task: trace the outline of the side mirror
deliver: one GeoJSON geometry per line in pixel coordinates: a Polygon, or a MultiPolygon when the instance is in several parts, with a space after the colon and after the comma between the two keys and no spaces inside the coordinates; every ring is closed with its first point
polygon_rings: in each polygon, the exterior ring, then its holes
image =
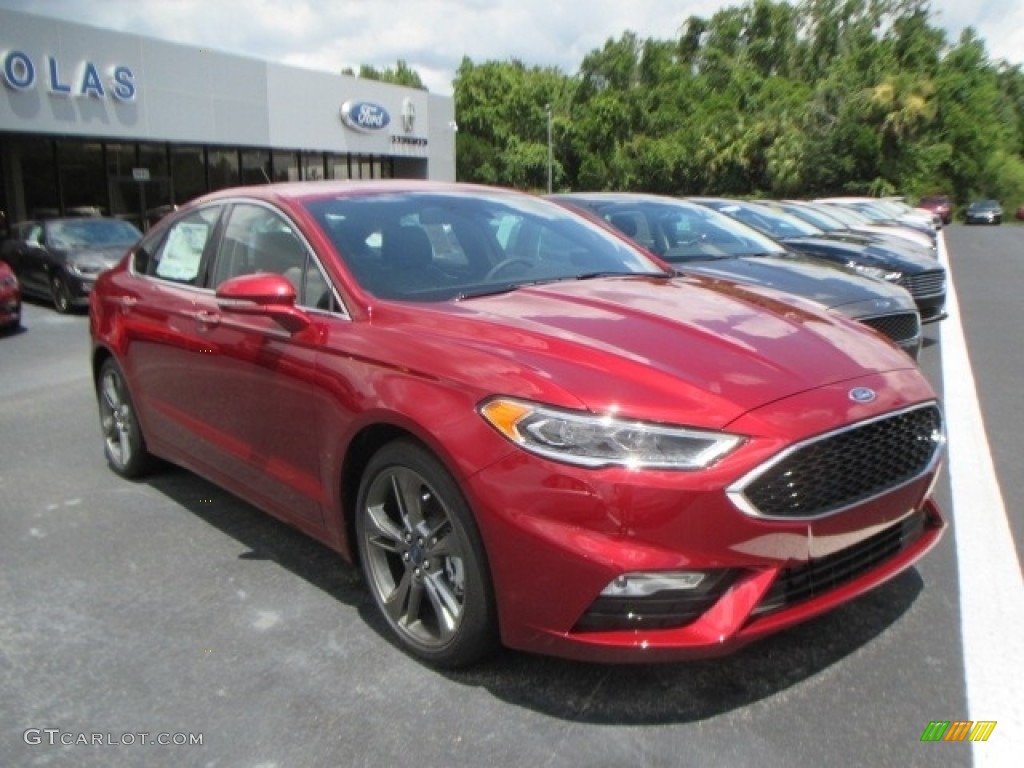
{"type": "Polygon", "coordinates": [[[310,322],[306,314],[295,306],[296,294],[294,286],[280,274],[272,273],[258,273],[235,277],[225,281],[216,291],[217,305],[225,312],[239,314],[264,316],[269,317],[291,333],[295,333],[309,326],[310,322]]]}

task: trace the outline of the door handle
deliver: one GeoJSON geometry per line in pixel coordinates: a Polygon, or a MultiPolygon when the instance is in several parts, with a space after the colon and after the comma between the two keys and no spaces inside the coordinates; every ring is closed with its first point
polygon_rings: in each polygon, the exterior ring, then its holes
{"type": "Polygon", "coordinates": [[[201,310],[195,313],[195,318],[200,325],[207,327],[212,327],[217,325],[221,322],[221,318],[220,314],[206,310],[201,310]]]}

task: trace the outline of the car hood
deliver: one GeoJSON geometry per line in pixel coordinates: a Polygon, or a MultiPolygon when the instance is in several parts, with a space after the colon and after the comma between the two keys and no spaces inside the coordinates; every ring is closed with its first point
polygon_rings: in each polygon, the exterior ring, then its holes
{"type": "Polygon", "coordinates": [[[899,286],[859,275],[837,264],[798,254],[786,255],[752,256],[676,263],[672,265],[683,272],[730,279],[785,291],[813,300],[830,309],[861,302],[877,302],[878,313],[904,308],[911,312],[915,306],[909,294],[899,286]]]}
{"type": "Polygon", "coordinates": [[[102,247],[92,247],[71,249],[63,252],[64,259],[69,263],[90,264],[101,266],[105,269],[112,268],[120,259],[132,244],[120,244],[102,247]]]}
{"type": "Polygon", "coordinates": [[[877,245],[861,245],[825,235],[827,236],[787,238],[784,242],[788,245],[803,252],[832,259],[842,259],[866,265],[913,274],[938,268],[934,258],[907,251],[896,251],[877,245]]]}
{"type": "Polygon", "coordinates": [[[915,259],[925,258],[934,265],[934,259],[926,246],[920,246],[906,240],[888,235],[850,230],[827,232],[827,238],[831,240],[839,240],[863,247],[877,249],[882,253],[889,252],[915,259]]]}
{"type": "Polygon", "coordinates": [[[374,322],[400,332],[393,342],[402,345],[403,365],[415,364],[424,374],[456,377],[489,394],[516,396],[600,413],[621,412],[633,417],[719,429],[748,411],[793,394],[879,372],[915,368],[909,357],[860,325],[832,315],[807,302],[756,286],[692,276],[670,280],[638,277],[565,282],[522,288],[508,293],[409,309],[394,304],[396,315],[378,311],[374,322]],[[414,334],[418,344],[410,351],[408,341],[414,334]]]}

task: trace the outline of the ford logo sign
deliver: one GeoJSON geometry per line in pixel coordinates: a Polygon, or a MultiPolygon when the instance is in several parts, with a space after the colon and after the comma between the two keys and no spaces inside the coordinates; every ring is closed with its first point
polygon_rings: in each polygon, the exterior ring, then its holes
{"type": "Polygon", "coordinates": [[[877,396],[875,391],[866,387],[857,387],[849,391],[849,395],[850,399],[858,403],[869,403],[874,401],[877,396]]]}
{"type": "Polygon", "coordinates": [[[390,124],[390,116],[388,112],[383,106],[371,102],[353,101],[346,101],[341,108],[341,118],[346,125],[355,130],[366,132],[374,132],[382,130],[390,124]]]}

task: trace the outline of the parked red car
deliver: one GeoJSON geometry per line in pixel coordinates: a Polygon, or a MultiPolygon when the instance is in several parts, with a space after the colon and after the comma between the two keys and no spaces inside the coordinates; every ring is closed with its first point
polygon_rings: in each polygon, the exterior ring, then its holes
{"type": "Polygon", "coordinates": [[[6,329],[19,326],[21,322],[21,292],[19,283],[15,274],[6,262],[0,260],[0,329],[6,329]]]}
{"type": "Polygon", "coordinates": [[[928,210],[938,215],[941,219],[944,225],[952,223],[953,205],[949,196],[940,194],[922,197],[917,204],[917,208],[928,210]]]}
{"type": "Polygon", "coordinates": [[[942,417],[934,393],[910,357],[859,323],[833,316],[814,303],[764,288],[697,276],[679,277],[623,236],[548,201],[504,189],[398,180],[283,184],[217,192],[171,213],[99,280],[91,297],[92,362],[107,461],[117,474],[137,477],[155,454],[196,472],[319,539],[362,567],[370,593],[403,648],[443,667],[472,663],[502,643],[535,652],[602,661],[653,661],[722,654],[844,603],[908,568],[937,542],[945,523],[930,496],[944,451],[942,417]]]}

